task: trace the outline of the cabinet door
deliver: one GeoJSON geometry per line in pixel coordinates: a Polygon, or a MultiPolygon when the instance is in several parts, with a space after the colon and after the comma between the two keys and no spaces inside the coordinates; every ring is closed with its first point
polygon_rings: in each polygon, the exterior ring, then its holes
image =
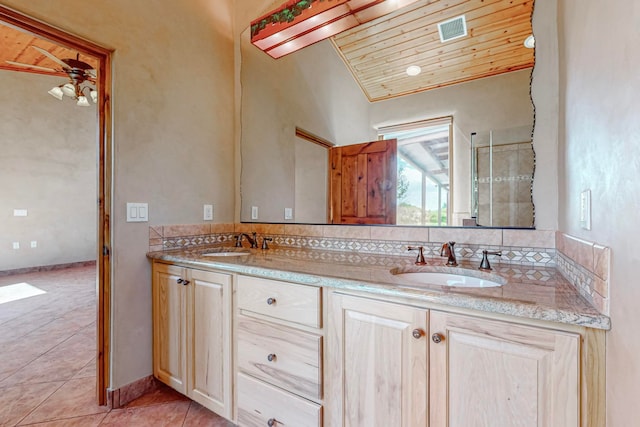
{"type": "Polygon", "coordinates": [[[154,264],[152,286],[153,292],[153,370],[156,378],[180,392],[186,394],[186,380],[187,362],[185,353],[186,345],[186,326],[187,294],[188,287],[184,285],[185,275],[185,269],[173,266],[161,264],[154,264]]]}
{"type": "Polygon", "coordinates": [[[427,310],[403,305],[332,293],[330,297],[328,341],[328,352],[329,390],[326,395],[331,426],[402,427],[427,426],[427,359],[428,341],[426,336],[427,326],[427,310]]]}
{"type": "Polygon", "coordinates": [[[230,351],[231,347],[230,320],[231,294],[231,275],[197,270],[189,270],[191,283],[189,326],[189,391],[188,395],[197,402],[217,413],[227,418],[231,418],[231,376],[230,351]]]}
{"type": "Polygon", "coordinates": [[[568,427],[579,426],[579,335],[474,318],[431,311],[430,317],[430,331],[432,342],[430,348],[430,426],[435,427],[482,427],[495,426],[550,427],[557,426],[568,427]]]}

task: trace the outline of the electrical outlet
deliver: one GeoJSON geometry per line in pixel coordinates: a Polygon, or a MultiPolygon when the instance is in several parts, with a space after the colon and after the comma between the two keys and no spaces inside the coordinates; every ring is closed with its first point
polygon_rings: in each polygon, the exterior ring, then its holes
{"type": "Polygon", "coordinates": [[[258,219],[258,207],[256,206],[252,206],[251,211],[251,219],[254,220],[258,219]]]}
{"type": "Polygon", "coordinates": [[[287,220],[292,220],[293,218],[293,212],[292,208],[284,208],[284,219],[287,220]]]}
{"type": "Polygon", "coordinates": [[[30,243],[30,247],[33,248],[37,248],[38,244],[37,246],[37,241],[33,240],[35,241],[31,241],[30,243]]]}
{"type": "Polygon", "coordinates": [[[20,243],[18,242],[13,242],[13,245],[12,246],[14,250],[20,249],[20,243]]]}
{"type": "Polygon", "coordinates": [[[206,220],[210,221],[213,220],[213,205],[209,204],[205,204],[204,206],[204,210],[203,219],[206,220]]]}

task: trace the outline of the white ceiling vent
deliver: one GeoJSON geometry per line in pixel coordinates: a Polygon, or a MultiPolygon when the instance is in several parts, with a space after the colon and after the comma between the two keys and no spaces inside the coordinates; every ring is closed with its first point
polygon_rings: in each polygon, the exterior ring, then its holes
{"type": "Polygon", "coordinates": [[[438,24],[438,28],[440,37],[442,43],[455,39],[466,36],[467,34],[467,30],[465,17],[466,16],[463,15],[444,21],[438,24]]]}

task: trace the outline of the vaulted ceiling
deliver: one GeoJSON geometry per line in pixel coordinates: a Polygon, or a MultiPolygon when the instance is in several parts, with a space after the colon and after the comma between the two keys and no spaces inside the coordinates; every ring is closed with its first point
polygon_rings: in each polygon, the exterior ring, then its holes
{"type": "Polygon", "coordinates": [[[525,47],[523,42],[532,32],[531,18],[534,0],[421,0],[402,9],[334,36],[332,40],[347,65],[367,96],[372,101],[380,100],[532,67],[534,63],[534,51],[525,47]],[[461,15],[465,16],[468,36],[441,43],[437,24],[461,15]],[[423,70],[419,76],[409,77],[405,71],[409,65],[418,65],[423,70]]]}

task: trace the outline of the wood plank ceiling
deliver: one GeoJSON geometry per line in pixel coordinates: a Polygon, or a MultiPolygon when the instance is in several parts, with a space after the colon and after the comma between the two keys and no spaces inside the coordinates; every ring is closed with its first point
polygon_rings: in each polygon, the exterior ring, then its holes
{"type": "MultiPolygon", "coordinates": [[[[9,26],[0,24],[0,62],[0,70],[4,70],[34,73],[67,77],[66,73],[62,72],[60,65],[59,65],[32,47],[34,45],[44,49],[51,53],[59,59],[65,59],[69,58],[76,59],[78,52],[55,44],[43,39],[36,37],[31,34],[23,32],[9,26]],[[6,60],[58,70],[60,72],[51,72],[27,68],[8,64],[6,60]]],[[[94,58],[80,53],[79,60],[87,63],[95,68],[98,66],[98,61],[94,58]]]]}
{"type": "Polygon", "coordinates": [[[421,0],[416,3],[385,16],[334,36],[332,42],[342,57],[370,101],[377,101],[522,69],[534,67],[534,50],[524,47],[523,41],[532,33],[531,18],[534,0],[421,0]],[[437,23],[465,14],[468,36],[441,43],[437,23]],[[408,65],[418,65],[423,69],[420,75],[411,77],[406,74],[408,65]]]}

